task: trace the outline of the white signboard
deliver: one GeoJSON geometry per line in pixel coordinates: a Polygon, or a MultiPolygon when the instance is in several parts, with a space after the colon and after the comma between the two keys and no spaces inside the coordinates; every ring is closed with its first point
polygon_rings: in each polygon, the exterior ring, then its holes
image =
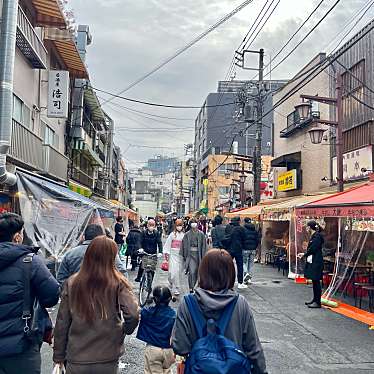
{"type": "Polygon", "coordinates": [[[47,116],[53,118],[67,118],[68,114],[69,83],[69,71],[64,71],[53,70],[49,71],[48,90],[48,99],[47,116]]]}
{"type": "MultiPolygon", "coordinates": [[[[373,166],[372,161],[373,157],[372,150],[372,146],[367,146],[357,150],[346,153],[344,153],[343,158],[343,179],[346,181],[359,179],[371,173],[372,167],[373,166]],[[364,172],[363,173],[361,169],[366,169],[370,171],[364,172]]],[[[335,156],[333,159],[333,177],[336,181],[337,173],[337,162],[335,156]]]]}

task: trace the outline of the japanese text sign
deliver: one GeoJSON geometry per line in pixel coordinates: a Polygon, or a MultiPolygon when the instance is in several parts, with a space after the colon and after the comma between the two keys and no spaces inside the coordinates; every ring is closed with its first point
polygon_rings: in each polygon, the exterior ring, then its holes
{"type": "Polygon", "coordinates": [[[293,190],[297,189],[297,173],[296,169],[294,169],[278,175],[278,191],[286,191],[293,190]]]}
{"type": "Polygon", "coordinates": [[[69,71],[64,71],[53,70],[49,71],[48,90],[48,107],[47,116],[54,118],[67,118],[68,114],[69,83],[69,71]]]}

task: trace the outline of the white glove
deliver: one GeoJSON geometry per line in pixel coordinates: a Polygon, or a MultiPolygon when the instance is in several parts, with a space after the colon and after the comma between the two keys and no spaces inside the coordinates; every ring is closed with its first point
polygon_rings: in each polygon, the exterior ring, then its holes
{"type": "Polygon", "coordinates": [[[144,254],[145,252],[143,248],[141,248],[138,250],[138,254],[144,254]]]}
{"type": "Polygon", "coordinates": [[[157,255],[158,258],[160,258],[164,255],[162,253],[158,252],[157,255]]]}

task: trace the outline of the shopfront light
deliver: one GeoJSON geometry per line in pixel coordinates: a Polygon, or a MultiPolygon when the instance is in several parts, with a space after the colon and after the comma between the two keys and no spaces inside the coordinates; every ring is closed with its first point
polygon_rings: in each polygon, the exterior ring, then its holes
{"type": "Polygon", "coordinates": [[[316,127],[314,128],[313,128],[308,131],[310,136],[311,142],[313,144],[321,144],[323,139],[323,135],[326,130],[321,128],[316,127]]]}

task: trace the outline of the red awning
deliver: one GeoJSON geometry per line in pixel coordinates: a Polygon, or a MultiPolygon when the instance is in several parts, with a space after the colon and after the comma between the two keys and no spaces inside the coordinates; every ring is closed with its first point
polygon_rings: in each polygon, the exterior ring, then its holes
{"type": "Polygon", "coordinates": [[[328,217],[355,217],[359,218],[374,217],[374,181],[371,181],[365,184],[320,200],[310,203],[296,209],[296,214],[299,216],[304,216],[315,217],[319,216],[328,217]]]}

